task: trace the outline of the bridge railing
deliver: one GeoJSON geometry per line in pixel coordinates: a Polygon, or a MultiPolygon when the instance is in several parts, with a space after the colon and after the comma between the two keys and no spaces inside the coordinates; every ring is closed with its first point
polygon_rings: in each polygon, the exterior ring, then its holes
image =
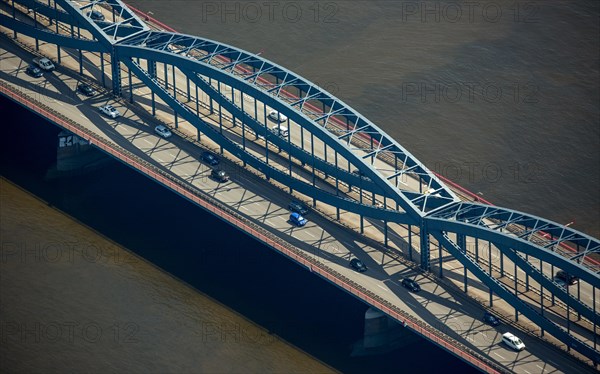
{"type": "Polygon", "coordinates": [[[296,247],[271,232],[267,229],[249,220],[236,211],[207,195],[203,192],[161,169],[141,159],[137,156],[78,124],[73,120],[47,106],[20,92],[4,81],[0,81],[0,92],[8,97],[51,121],[61,127],[86,140],[91,144],[160,183],[207,210],[223,220],[232,224],[300,264],[374,307],[384,312],[407,328],[419,334],[479,369],[489,373],[503,373],[509,371],[497,363],[424,323],[360,285],[309,256],[296,247]]]}

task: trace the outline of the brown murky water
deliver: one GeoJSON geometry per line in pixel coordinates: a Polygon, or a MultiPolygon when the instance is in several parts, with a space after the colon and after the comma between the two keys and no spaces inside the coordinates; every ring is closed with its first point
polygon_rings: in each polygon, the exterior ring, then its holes
{"type": "Polygon", "coordinates": [[[0,232],[2,243],[0,267],[0,371],[28,373],[71,372],[105,373],[109,372],[194,373],[279,373],[334,372],[330,368],[175,278],[51,207],[2,178],[0,184],[0,232]]]}

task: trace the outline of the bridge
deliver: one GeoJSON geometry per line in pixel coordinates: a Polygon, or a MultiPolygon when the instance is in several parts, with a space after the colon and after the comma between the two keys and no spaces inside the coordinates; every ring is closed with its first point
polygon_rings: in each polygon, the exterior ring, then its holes
{"type": "Polygon", "coordinates": [[[251,235],[422,336],[485,372],[541,372],[547,371],[580,372],[594,369],[600,360],[597,326],[600,322],[597,300],[600,283],[600,241],[575,229],[522,212],[495,206],[476,198],[428,169],[398,142],[347,104],[299,75],[256,54],[212,40],[178,33],[119,0],[2,0],[0,14],[2,64],[0,86],[2,94],[60,126],[251,235]],[[222,167],[231,173],[231,181],[223,184],[209,178],[210,170],[198,155],[208,149],[220,154],[222,167]],[[302,228],[287,223],[287,204],[292,197],[311,206],[310,222],[302,228]],[[27,76],[25,70],[34,56],[49,56],[58,66],[57,70],[38,79],[27,76]],[[500,343],[502,332],[513,332],[526,342],[527,350],[515,353],[500,343]],[[124,115],[113,120],[102,116],[96,108],[109,102],[124,115]],[[97,97],[82,97],[73,90],[83,81],[100,91],[97,97]],[[480,321],[485,310],[494,311],[503,321],[497,329],[480,321]],[[402,278],[416,279],[424,289],[416,295],[399,285],[402,278]],[[359,257],[370,269],[358,274],[348,267],[349,259],[359,257]],[[157,123],[170,127],[175,135],[165,140],[153,134],[157,123]],[[579,278],[575,287],[554,278],[558,269],[579,278]],[[283,125],[288,131],[275,130],[283,125]]]}

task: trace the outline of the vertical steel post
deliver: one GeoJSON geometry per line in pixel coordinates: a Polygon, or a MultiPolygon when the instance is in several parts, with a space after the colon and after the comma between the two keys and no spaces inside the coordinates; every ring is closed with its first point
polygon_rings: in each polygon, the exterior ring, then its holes
{"type": "Polygon", "coordinates": [[[113,95],[118,97],[121,96],[121,86],[122,88],[121,79],[121,73],[120,62],[118,54],[117,49],[113,48],[111,56],[112,79],[113,91],[113,95]]]}
{"type": "Polygon", "coordinates": [[[409,224],[407,227],[408,227],[408,244],[409,260],[412,261],[412,225],[409,224]]]}
{"type": "MultiPolygon", "coordinates": [[[[462,234],[457,234],[457,244],[459,245],[460,249],[464,254],[466,257],[467,255],[466,236],[462,234]]],[[[464,292],[467,293],[468,291],[468,273],[466,265],[463,266],[464,270],[464,292]]]]}
{"type": "Polygon", "coordinates": [[[425,271],[430,271],[430,241],[429,234],[426,221],[421,219],[420,228],[420,239],[421,261],[421,268],[425,271]]]}
{"type": "Polygon", "coordinates": [[[439,278],[443,278],[443,265],[442,250],[442,246],[440,242],[438,242],[438,255],[439,273],[439,278]]]}
{"type": "MultiPolygon", "coordinates": [[[[16,9],[14,4],[14,0],[12,0],[12,15],[13,19],[16,19],[16,9]]],[[[16,39],[17,37],[17,32],[13,30],[13,38],[16,39]]]]}
{"type": "MultiPolygon", "coordinates": [[[[147,59],[147,62],[148,72],[151,78],[151,79],[156,80],[157,76],[157,66],[156,61],[147,59]]],[[[156,111],[155,94],[153,90],[151,90],[151,99],[152,115],[154,116],[156,115],[156,111]]]]}
{"type": "Polygon", "coordinates": [[[127,72],[128,70],[128,74],[129,92],[130,95],[129,99],[130,103],[133,103],[134,101],[133,95],[132,80],[132,74],[130,69],[128,66],[127,72]]]}
{"type": "MultiPolygon", "coordinates": [[[[38,28],[37,21],[37,6],[33,8],[34,14],[34,28],[36,29],[38,28]]],[[[39,51],[39,40],[36,35],[35,40],[35,45],[36,51],[39,51]]]]}
{"type": "MultiPolygon", "coordinates": [[[[314,145],[314,136],[312,132],[311,134],[311,154],[312,160],[311,164],[312,168],[312,185],[314,189],[315,187],[316,182],[315,169],[315,164],[314,145]]],[[[313,207],[316,207],[316,198],[317,197],[313,196],[313,207]]]]}
{"type": "MultiPolygon", "coordinates": [[[[519,298],[518,297],[518,270],[517,265],[515,260],[514,265],[514,279],[515,297],[519,298]]],[[[517,308],[515,308],[515,322],[518,322],[519,313],[517,308]]],[[[518,255],[515,251],[515,256],[519,256],[518,255]]],[[[509,251],[512,249],[508,248],[509,251]]]]}
{"type": "MultiPolygon", "coordinates": [[[[104,53],[100,51],[101,74],[101,79],[103,88],[104,87],[106,86],[105,77],[105,72],[104,53]]],[[[82,63],[80,59],[80,73],[83,74],[82,67],[82,63]]],[[[81,53],[81,49],[79,52],[81,53]]]]}
{"type": "MultiPolygon", "coordinates": [[[[492,246],[491,241],[488,241],[488,258],[489,274],[491,278],[492,276],[492,246]]],[[[492,307],[493,305],[493,292],[491,288],[489,288],[489,306],[492,307]]]]}
{"type": "MultiPolygon", "coordinates": [[[[544,297],[543,299],[544,293],[544,289],[543,285],[540,284],[540,310],[542,318],[544,315],[544,307],[545,309],[544,301],[544,297]]],[[[540,273],[543,274],[543,262],[544,261],[540,260],[540,273]]],[[[544,330],[542,327],[541,331],[541,335],[543,338],[544,334],[544,330]]]]}

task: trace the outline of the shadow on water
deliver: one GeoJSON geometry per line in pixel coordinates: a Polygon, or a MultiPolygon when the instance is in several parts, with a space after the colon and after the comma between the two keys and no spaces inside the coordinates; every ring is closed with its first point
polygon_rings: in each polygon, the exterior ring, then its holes
{"type": "Polygon", "coordinates": [[[2,175],[198,289],[319,359],[344,372],[396,372],[406,367],[418,372],[447,371],[468,372],[474,369],[442,350],[422,340],[385,355],[357,358],[350,357],[352,346],[362,335],[364,314],[367,306],[213,216],[118,162],[112,162],[96,173],[78,177],[53,180],[44,179],[46,172],[55,162],[58,129],[33,114],[2,97],[0,101],[4,117],[13,119],[5,123],[0,150],[2,175]]]}

